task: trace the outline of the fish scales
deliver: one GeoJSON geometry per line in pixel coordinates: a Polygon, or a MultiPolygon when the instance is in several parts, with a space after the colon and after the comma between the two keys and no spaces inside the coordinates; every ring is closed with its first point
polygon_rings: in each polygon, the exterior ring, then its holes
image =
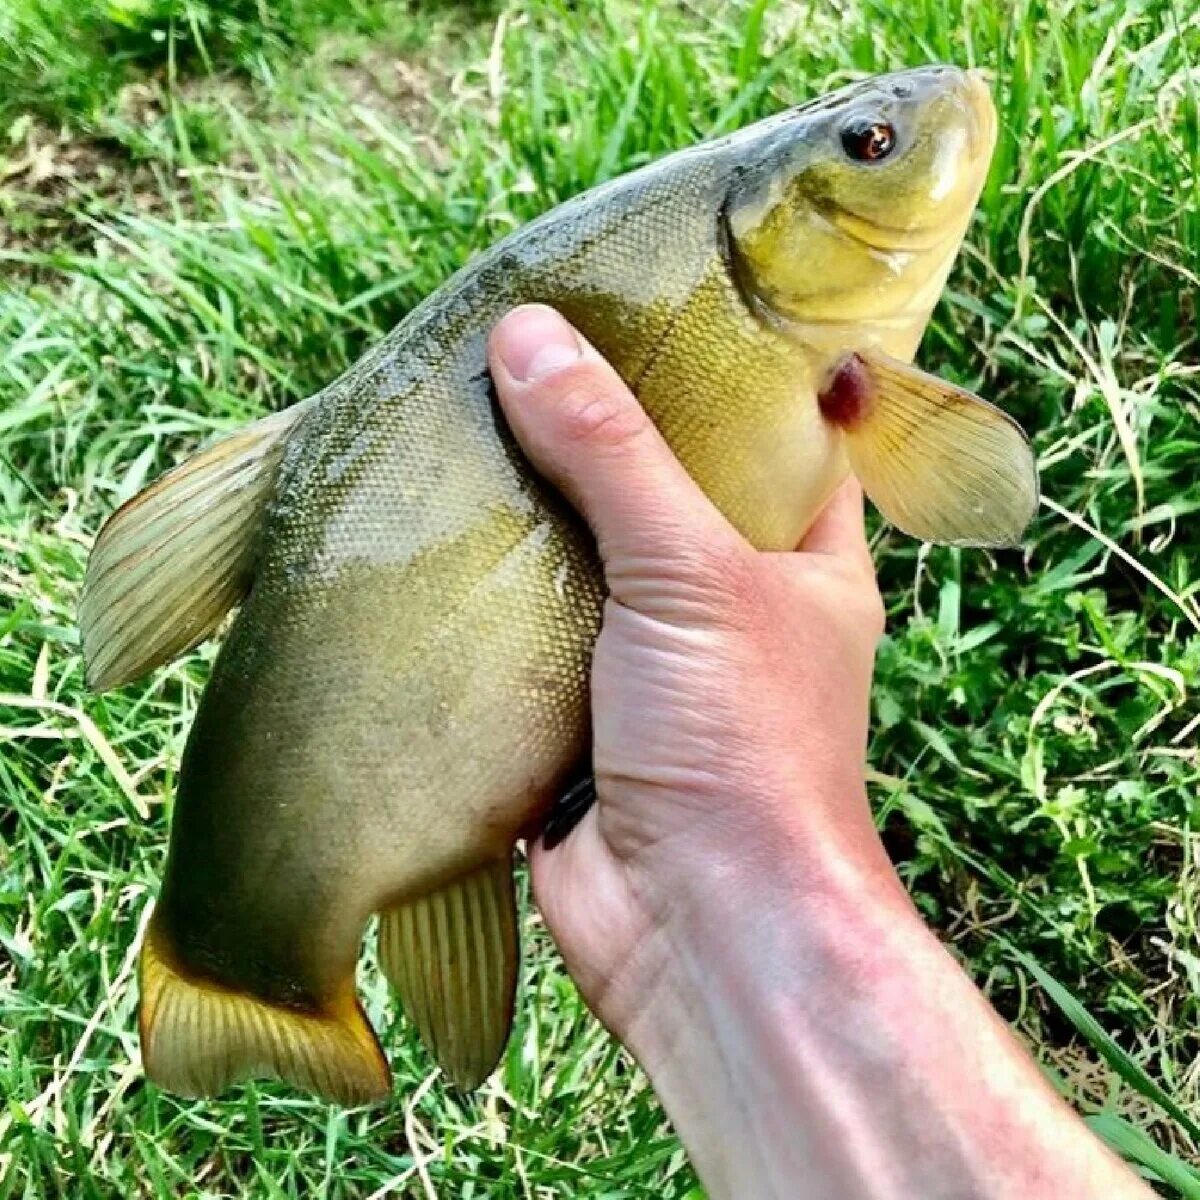
{"type": "Polygon", "coordinates": [[[485,360],[488,331],[515,304],[555,305],[619,371],[698,484],[755,547],[789,550],[851,467],[886,514],[917,535],[958,543],[1012,541],[1036,503],[1036,473],[1020,430],[981,400],[908,366],[972,212],[995,137],[994,111],[977,77],[937,66],[881,78],[670,157],[571,200],[479,256],[321,394],[184,463],[117,513],[96,542],[80,615],[91,679],[111,687],[184,650],[245,596],[206,687],[184,755],[164,882],[142,957],[141,1030],[149,1073],[182,1092],[211,1093],[248,1074],[274,1074],[346,1102],[381,1096],[389,1085],[386,1062],[354,994],[355,967],[367,918],[381,912],[380,961],[449,1077],[471,1087],[496,1063],[511,1019],[517,952],[511,849],[565,787],[588,751],[588,666],[603,612],[604,580],[591,535],[563,500],[531,470],[501,418],[485,360]],[[217,574],[182,602],[154,579],[217,574]],[[894,162],[866,161],[896,146],[894,162]]]}

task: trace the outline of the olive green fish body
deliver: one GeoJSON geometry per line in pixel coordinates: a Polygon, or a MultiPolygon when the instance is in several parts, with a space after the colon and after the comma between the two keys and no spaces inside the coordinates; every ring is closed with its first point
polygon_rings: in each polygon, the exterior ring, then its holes
{"type": "MultiPolygon", "coordinates": [[[[500,418],[484,359],[487,331],[513,305],[535,301],[557,306],[620,371],[694,478],[742,533],[760,549],[791,549],[849,467],[872,476],[915,531],[960,538],[951,510],[979,508],[992,484],[971,477],[952,495],[913,478],[890,449],[919,427],[905,405],[927,385],[907,367],[966,225],[995,132],[979,83],[957,71],[933,68],[867,83],[724,139],[679,153],[565,204],[478,257],[301,412],[268,419],[269,428],[168,477],[122,517],[125,531],[98,542],[88,587],[98,615],[121,589],[108,578],[144,559],[163,497],[198,494],[197,477],[234,482],[260,506],[255,521],[225,517],[224,592],[213,585],[175,638],[120,653],[143,668],[201,636],[241,590],[249,590],[207,685],[185,754],[164,883],[143,959],[142,1045],[150,1071],[182,1091],[213,1091],[248,1072],[278,1074],[342,1099],[363,1099],[386,1087],[386,1067],[354,997],[354,967],[367,918],[382,911],[381,959],[420,1029],[456,1080],[473,1084],[493,1065],[507,1031],[516,953],[509,861],[515,840],[557,795],[588,749],[588,668],[605,592],[593,541],[575,514],[530,470],[500,418]],[[842,161],[863,104],[901,140],[910,169],[890,178],[899,199],[876,212],[872,169],[842,161]],[[818,400],[851,351],[873,365],[859,420],[838,425],[818,400]],[[908,493],[936,493],[906,508],[908,493]]],[[[934,429],[961,411],[969,438],[1006,427],[962,392],[933,395],[934,429]]],[[[166,601],[146,599],[143,615],[107,629],[107,642],[128,648],[166,601]]],[[[105,681],[119,677],[118,653],[89,656],[105,681]]],[[[966,537],[989,533],[984,505],[962,522],[966,537]]],[[[949,436],[912,460],[939,462],[954,450],[949,436]]],[[[85,646],[107,628],[85,601],[85,646]]],[[[1008,443],[973,454],[980,463],[1012,451],[1008,443]]]]}
{"type": "MultiPolygon", "coordinates": [[[[626,379],[636,380],[667,336],[673,319],[660,291],[643,306],[619,294],[625,259],[607,230],[653,234],[677,191],[649,187],[602,207],[583,207],[564,239],[536,226],[471,269],[414,314],[373,354],[325,393],[284,456],[276,499],[267,514],[253,587],[224,646],[191,735],[183,770],[159,920],[189,963],[242,953],[235,975],[264,996],[302,984],[309,1003],[322,1004],[347,979],[367,915],[413,892],[426,891],[503,853],[586,750],[587,669],[604,593],[594,548],[576,517],[532,474],[499,421],[484,357],[485,332],[505,309],[531,298],[559,304],[609,348],[626,379]],[[299,862],[311,904],[299,909],[294,894],[299,862]]],[[[702,274],[713,243],[711,223],[693,222],[695,273],[702,274]]],[[[678,277],[691,265],[674,255],[661,264],[678,277]]],[[[692,281],[680,279],[681,303],[692,281]]]]}
{"type": "Polygon", "coordinates": [[[746,534],[764,547],[794,546],[811,514],[796,493],[812,481],[796,469],[804,439],[827,437],[814,412],[793,403],[798,388],[812,386],[796,348],[750,315],[720,259],[716,197],[727,181],[719,154],[697,153],[692,171],[624,181],[605,196],[528,228],[417,310],[378,350],[323,395],[284,459],[253,586],[206,691],[185,758],[159,921],[190,962],[241,952],[237,976],[270,997],[276,976],[320,1004],[346,979],[368,914],[415,892],[427,891],[509,850],[518,833],[552,797],[586,748],[588,664],[604,594],[590,536],[522,460],[499,421],[484,359],[484,335],[513,304],[536,300],[559,306],[608,356],[658,419],[673,446],[746,534]],[[255,926],[233,938],[228,924],[202,911],[217,896],[238,928],[254,912],[255,926]],[[313,904],[298,909],[293,895],[300,861],[313,904]]]}

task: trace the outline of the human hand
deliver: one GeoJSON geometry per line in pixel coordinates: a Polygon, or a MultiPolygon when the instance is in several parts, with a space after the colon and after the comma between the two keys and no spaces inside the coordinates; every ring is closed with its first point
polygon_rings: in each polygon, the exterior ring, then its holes
{"type": "Polygon", "coordinates": [[[867,807],[863,771],[873,650],[882,629],[882,609],[863,532],[861,493],[850,481],[832,498],[796,553],[756,553],[699,491],[615,373],[553,311],[536,306],[508,314],[491,335],[491,366],[505,414],[530,460],[578,506],[596,536],[610,591],[591,673],[597,803],[563,845],[531,848],[535,897],[587,1002],[643,1064],[713,1198],[843,1200],[850,1197],[1002,1200],[1147,1199],[1151,1192],[1089,1133],[915,912],[883,850],[867,807]]]}
{"type": "Polygon", "coordinates": [[[740,903],[761,907],[774,890],[814,889],[828,872],[851,863],[881,876],[892,876],[868,811],[863,778],[870,678],[884,616],[863,527],[861,491],[851,479],[841,486],[796,553],[758,553],[728,523],[685,472],[636,400],[608,365],[552,309],[519,309],[499,324],[491,341],[492,368],[507,418],[530,458],[579,508],[597,537],[610,591],[591,674],[597,804],[561,847],[532,849],[533,880],[539,906],[590,1006],[620,1037],[634,1041],[646,990],[690,919],[722,919],[740,903]]]}

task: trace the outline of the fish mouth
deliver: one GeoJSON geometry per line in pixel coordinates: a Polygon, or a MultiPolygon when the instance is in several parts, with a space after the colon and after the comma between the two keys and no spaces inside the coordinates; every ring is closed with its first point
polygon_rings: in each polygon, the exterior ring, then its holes
{"type": "MultiPolygon", "coordinates": [[[[973,69],[953,72],[953,81],[933,103],[953,113],[946,139],[946,147],[934,162],[929,186],[931,202],[937,202],[949,197],[960,196],[965,220],[969,220],[990,168],[998,132],[997,113],[983,72],[973,69]]],[[[849,238],[869,250],[886,253],[904,252],[923,253],[935,252],[961,233],[944,219],[927,224],[890,224],[847,207],[824,203],[819,196],[810,198],[823,218],[849,238]]]]}
{"type": "MultiPolygon", "coordinates": [[[[783,202],[782,183],[772,192],[764,184],[747,207],[734,209],[732,189],[718,210],[718,241],[728,275],[748,308],[767,323],[791,333],[806,327],[844,325],[844,319],[833,315],[836,296],[858,314],[853,321],[898,324],[927,317],[961,244],[990,168],[997,131],[996,113],[985,78],[979,71],[939,66],[905,72],[870,85],[913,107],[912,130],[904,149],[913,159],[895,173],[881,174],[879,186],[838,186],[840,177],[817,174],[809,183],[799,174],[799,193],[788,201],[793,207],[786,220],[807,222],[817,243],[835,257],[839,240],[848,256],[871,261],[848,278],[831,271],[828,279],[809,280],[795,263],[777,271],[746,252],[754,245],[742,241],[774,206],[783,202]]],[[[797,233],[795,246],[802,246],[804,235],[797,233]]]]}
{"type": "Polygon", "coordinates": [[[998,136],[998,117],[986,76],[977,68],[971,68],[964,73],[964,98],[969,111],[974,120],[973,139],[974,147],[985,162],[990,164],[998,136]]]}
{"type": "Polygon", "coordinates": [[[902,323],[927,316],[942,288],[949,261],[956,256],[962,237],[962,230],[941,230],[921,248],[903,249],[882,246],[854,227],[859,224],[863,230],[876,228],[872,222],[850,222],[851,229],[824,217],[845,236],[851,238],[874,255],[918,253],[928,256],[931,264],[925,273],[926,283],[893,308],[883,308],[868,320],[861,317],[824,316],[809,312],[796,312],[761,288],[749,263],[743,258],[732,230],[728,200],[718,208],[715,240],[724,270],[745,307],[767,326],[792,340],[808,345],[812,330],[859,326],[866,323],[883,326],[902,323]]]}
{"type": "Polygon", "coordinates": [[[814,208],[827,222],[848,238],[871,252],[882,253],[928,253],[936,251],[948,242],[962,236],[955,230],[947,231],[944,224],[911,227],[892,226],[861,216],[846,208],[818,204],[814,208]]]}

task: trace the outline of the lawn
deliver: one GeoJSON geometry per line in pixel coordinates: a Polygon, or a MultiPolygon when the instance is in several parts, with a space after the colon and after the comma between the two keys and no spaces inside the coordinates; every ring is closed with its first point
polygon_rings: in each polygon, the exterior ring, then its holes
{"type": "Polygon", "coordinates": [[[338,373],[470,255],[564,197],[659,154],[808,98],[859,74],[939,59],[988,69],[1002,121],[1000,147],[966,248],[919,356],[922,364],[999,402],[1034,434],[1046,501],[1022,551],[926,549],[872,523],[890,629],[879,656],[869,768],[879,824],[919,905],[1091,1124],[1170,1196],[1200,1197],[1200,943],[1200,347],[1200,16],[1186,0],[843,0],[839,3],[393,3],[335,0],[4,0],[0,8],[0,1098],[0,1196],[697,1197],[698,1185],[645,1080],[586,1013],[532,912],[522,1009],[503,1068],[474,1099],[447,1093],[368,960],[361,990],[398,1074],[391,1106],[343,1112],[279,1086],[251,1083],[214,1102],[185,1102],[144,1083],[137,1060],[135,946],[159,877],[179,756],[213,647],[103,698],[85,691],[74,617],[88,546],[107,512],[208,437],[307,395],[338,373]]]}

